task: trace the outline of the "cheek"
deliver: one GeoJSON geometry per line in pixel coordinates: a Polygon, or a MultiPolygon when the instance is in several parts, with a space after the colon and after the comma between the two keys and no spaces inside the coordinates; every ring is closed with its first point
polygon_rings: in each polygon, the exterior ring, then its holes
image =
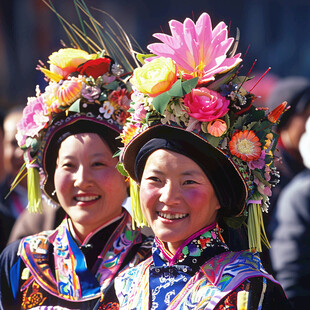
{"type": "Polygon", "coordinates": [[[140,189],[140,202],[143,214],[146,216],[144,217],[148,217],[147,215],[151,213],[152,209],[155,209],[156,205],[156,203],[158,200],[158,195],[156,189],[152,188],[149,186],[142,183],[140,189]]]}
{"type": "Polygon", "coordinates": [[[57,195],[60,200],[64,195],[65,197],[66,191],[67,193],[69,189],[71,184],[71,180],[68,174],[61,170],[56,168],[54,178],[54,183],[57,195]]]}

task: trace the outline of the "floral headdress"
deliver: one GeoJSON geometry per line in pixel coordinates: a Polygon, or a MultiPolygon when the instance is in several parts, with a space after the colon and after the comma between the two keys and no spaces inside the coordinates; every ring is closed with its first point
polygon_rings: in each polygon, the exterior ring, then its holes
{"type": "MultiPolygon", "coordinates": [[[[286,103],[282,103],[274,110],[267,114],[265,110],[254,106],[255,95],[243,89],[242,84],[249,78],[238,75],[242,60],[240,54],[235,54],[236,45],[233,38],[229,38],[226,23],[220,22],[213,30],[209,14],[203,13],[195,23],[187,18],[183,23],[173,20],[169,22],[172,35],[154,34],[162,43],[151,44],[147,47],[153,54],[139,55],[138,59],[142,62],[143,66],[134,70],[134,74],[130,81],[133,85],[132,103],[129,117],[121,135],[125,148],[121,150],[121,162],[119,170],[136,180],[132,169],[133,163],[126,160],[133,157],[133,145],[147,133],[160,124],[185,130],[198,136],[215,149],[234,165],[247,188],[246,206],[239,217],[225,219],[229,226],[236,227],[245,222],[248,227],[250,248],[261,251],[261,240],[269,246],[264,230],[261,211],[268,211],[268,202],[272,186],[278,181],[278,173],[274,165],[274,153],[278,137],[271,129],[285,109],[286,103]]],[[[146,224],[140,209],[133,200],[134,217],[138,225],[146,224]]],[[[138,197],[138,189],[133,185],[132,198],[138,197]]]]}
{"type": "MultiPolygon", "coordinates": [[[[130,62],[127,58],[124,66],[114,60],[120,55],[114,56],[110,49],[109,53],[104,44],[99,52],[92,53],[82,49],[78,41],[73,39],[72,43],[76,48],[62,48],[49,56],[49,68],[42,63],[38,68],[44,74],[48,84],[42,92],[37,85],[36,96],[28,98],[27,104],[23,111],[23,117],[17,125],[17,133],[16,138],[20,147],[24,152],[24,164],[12,185],[11,190],[17,185],[21,178],[27,175],[28,193],[28,211],[41,211],[41,187],[49,197],[57,202],[57,198],[53,197],[45,188],[48,177],[47,169],[48,163],[45,165],[46,152],[53,137],[61,129],[78,121],[91,122],[92,126],[101,125],[111,130],[108,134],[118,136],[122,129],[129,114],[131,87],[127,80],[133,71],[124,71],[130,69],[130,62]]],[[[86,42],[87,49],[92,51],[96,49],[89,37],[74,27],[74,31],[86,42]]],[[[116,45],[116,36],[113,40],[113,48],[117,53],[121,48],[124,52],[126,45],[131,50],[130,41],[116,45]]],[[[94,23],[94,19],[87,10],[85,5],[76,0],[75,4],[80,6],[97,28],[98,22],[94,23]]],[[[102,37],[99,42],[107,42],[102,37]]]]}

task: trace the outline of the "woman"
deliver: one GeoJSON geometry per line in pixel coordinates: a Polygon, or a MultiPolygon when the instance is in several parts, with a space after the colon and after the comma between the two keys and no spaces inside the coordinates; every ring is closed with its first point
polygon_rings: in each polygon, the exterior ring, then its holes
{"type": "Polygon", "coordinates": [[[233,39],[227,37],[227,26],[222,22],[212,30],[209,14],[203,13],[195,24],[188,18],[183,24],[174,20],[170,22],[172,36],[161,34],[153,35],[163,42],[149,45],[150,51],[157,56],[146,60],[143,66],[135,70],[131,81],[136,88],[132,97],[134,102],[132,115],[125,126],[122,135],[125,147],[120,157],[126,172],[140,187],[141,211],[137,203],[133,205],[134,215],[138,225],[149,224],[156,235],[151,257],[137,266],[122,273],[114,281],[121,309],[280,309],[288,309],[289,305],[281,287],[263,268],[257,251],[261,251],[260,235],[263,239],[261,211],[266,208],[276,174],[273,164],[273,154],[276,144],[276,136],[272,132],[271,128],[285,109],[285,102],[266,116],[264,111],[252,106],[254,95],[245,91],[241,85],[247,80],[236,76],[241,60],[240,55],[226,54],[232,47],[233,39]],[[234,252],[229,249],[222,236],[223,223],[231,227],[237,227],[246,222],[249,232],[249,250],[234,252]]]}
{"type": "Polygon", "coordinates": [[[18,127],[17,139],[20,147],[24,150],[28,181],[29,201],[29,208],[39,209],[41,197],[39,181],[41,176],[43,191],[55,203],[59,204],[66,213],[66,217],[56,229],[27,237],[10,245],[5,249],[0,258],[1,278],[1,309],[92,309],[103,293],[101,309],[113,309],[117,307],[113,284],[114,277],[123,269],[136,264],[149,255],[150,249],[141,233],[132,229],[131,216],[122,206],[127,197],[127,180],[116,170],[117,158],[113,156],[120,146],[120,140],[116,140],[128,115],[129,95],[121,67],[115,65],[111,57],[89,53],[79,49],[65,48],[50,55],[50,69],[40,68],[50,81],[43,94],[37,90],[37,96],[29,99],[18,127]]]}

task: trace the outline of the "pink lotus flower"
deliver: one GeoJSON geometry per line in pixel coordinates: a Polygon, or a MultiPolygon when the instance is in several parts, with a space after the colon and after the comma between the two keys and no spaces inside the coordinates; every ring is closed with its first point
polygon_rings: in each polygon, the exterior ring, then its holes
{"type": "Polygon", "coordinates": [[[216,92],[208,89],[204,87],[192,89],[191,93],[185,95],[184,100],[184,105],[189,108],[188,114],[199,121],[206,122],[212,121],[223,116],[228,112],[228,108],[230,101],[216,92]]]}
{"type": "Polygon", "coordinates": [[[151,52],[159,56],[168,57],[172,59],[177,64],[178,68],[182,73],[183,78],[188,79],[199,76],[199,83],[203,83],[214,80],[214,75],[220,73],[225,73],[241,62],[240,53],[232,57],[227,57],[227,53],[233,43],[234,39],[228,37],[227,25],[221,21],[212,31],[212,26],[210,17],[207,13],[203,13],[199,18],[195,24],[191,19],[187,18],[183,24],[175,20],[171,20],[169,24],[172,36],[158,33],[152,35],[164,43],[157,43],[151,44],[147,47],[151,52]]]}
{"type": "Polygon", "coordinates": [[[26,106],[23,111],[23,117],[17,125],[18,135],[17,133],[18,145],[23,146],[27,137],[35,137],[46,125],[49,121],[48,108],[43,101],[42,95],[38,97],[32,97],[28,98],[28,102],[26,106]]]}

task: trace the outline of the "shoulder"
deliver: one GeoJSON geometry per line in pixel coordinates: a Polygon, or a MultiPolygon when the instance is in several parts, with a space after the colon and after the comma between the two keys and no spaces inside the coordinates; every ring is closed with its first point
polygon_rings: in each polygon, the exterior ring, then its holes
{"type": "Polygon", "coordinates": [[[1,269],[5,266],[12,266],[18,259],[18,251],[20,244],[21,240],[17,240],[5,247],[0,256],[0,265],[1,269]]]}
{"type": "Polygon", "coordinates": [[[291,307],[280,284],[264,277],[256,277],[245,280],[235,291],[237,292],[238,299],[244,298],[247,302],[249,308],[254,309],[275,310],[287,310],[291,309],[291,307]]]}

